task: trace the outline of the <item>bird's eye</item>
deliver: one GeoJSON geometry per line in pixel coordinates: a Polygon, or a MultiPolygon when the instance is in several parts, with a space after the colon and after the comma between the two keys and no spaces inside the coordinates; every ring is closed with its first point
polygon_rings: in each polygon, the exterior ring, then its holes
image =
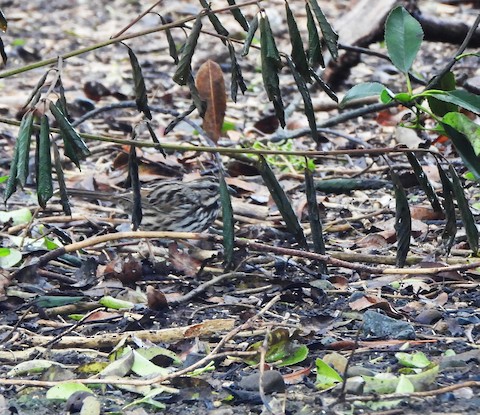
{"type": "Polygon", "coordinates": [[[216,191],[216,186],[212,184],[212,186],[211,184],[208,188],[208,190],[213,192],[216,191]]]}

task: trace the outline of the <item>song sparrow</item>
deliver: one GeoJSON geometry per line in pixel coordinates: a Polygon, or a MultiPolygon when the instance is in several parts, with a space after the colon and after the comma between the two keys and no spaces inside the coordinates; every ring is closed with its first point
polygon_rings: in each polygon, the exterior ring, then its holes
{"type": "MultiPolygon", "coordinates": [[[[205,231],[215,220],[220,210],[219,185],[218,179],[209,175],[189,182],[184,182],[176,180],[168,180],[160,181],[149,187],[142,189],[142,208],[143,216],[140,229],[151,231],[198,232],[205,231]]],[[[89,198],[106,199],[118,202],[130,211],[132,206],[132,193],[124,193],[115,195],[104,193],[71,190],[70,194],[89,198]]]]}

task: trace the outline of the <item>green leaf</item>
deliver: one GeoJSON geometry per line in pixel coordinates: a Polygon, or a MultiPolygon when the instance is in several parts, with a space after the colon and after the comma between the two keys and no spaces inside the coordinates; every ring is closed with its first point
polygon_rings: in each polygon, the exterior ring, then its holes
{"type": "Polygon", "coordinates": [[[394,227],[397,235],[397,248],[396,263],[398,267],[403,267],[405,264],[410,245],[411,233],[411,216],[406,193],[396,172],[391,169],[390,173],[395,194],[396,208],[396,214],[394,227]]]}
{"type": "Polygon", "coordinates": [[[52,387],[47,391],[46,396],[47,399],[56,400],[62,400],[67,401],[71,395],[77,392],[88,392],[92,393],[88,387],[81,383],[73,381],[69,381],[67,382],[63,382],[56,385],[52,387]]]}
{"type": "Polygon", "coordinates": [[[194,105],[198,112],[201,118],[202,117],[203,118],[205,114],[206,108],[206,102],[202,99],[196,86],[195,81],[191,73],[190,73],[187,80],[187,85],[190,91],[194,105]]]}
{"type": "Polygon", "coordinates": [[[450,164],[449,170],[452,180],[453,191],[456,199],[461,218],[465,228],[467,238],[470,248],[476,256],[479,245],[479,233],[477,228],[475,219],[471,211],[460,180],[454,168],[450,164]]]}
{"type": "Polygon", "coordinates": [[[404,7],[398,6],[392,10],[387,18],[385,25],[385,39],[388,52],[393,64],[402,72],[406,74],[408,73],[419,50],[423,39],[423,31],[419,22],[411,16],[404,7]]]}
{"type": "Polygon", "coordinates": [[[472,146],[476,156],[480,156],[480,126],[472,121],[465,115],[461,113],[455,112],[451,112],[444,115],[442,122],[449,125],[460,133],[464,135],[468,140],[472,146]]]}
{"type": "MultiPolygon", "coordinates": [[[[230,10],[230,11],[235,19],[241,26],[244,30],[248,32],[249,30],[249,25],[247,21],[241,11],[240,8],[235,8],[230,10]]],[[[236,5],[236,4],[235,0],[227,0],[228,4],[231,5],[236,5]]]]}
{"type": "Polygon", "coordinates": [[[287,2],[285,2],[286,14],[287,21],[291,45],[292,46],[291,57],[297,71],[302,77],[305,82],[309,82],[311,78],[310,75],[310,70],[306,55],[303,46],[303,44],[299,30],[293,14],[287,2]]]}
{"type": "Polygon", "coordinates": [[[347,92],[342,100],[339,105],[340,108],[344,108],[349,101],[360,99],[372,96],[380,96],[383,90],[385,90],[385,86],[380,83],[376,82],[370,82],[358,84],[353,87],[347,92]]]}
{"type": "Polygon", "coordinates": [[[268,19],[267,15],[262,15],[260,19],[261,45],[262,72],[263,82],[268,98],[273,103],[276,115],[282,127],[286,126],[284,108],[279,83],[278,71],[281,67],[281,61],[280,56],[276,47],[275,42],[268,19]]]}
{"type": "Polygon", "coordinates": [[[135,54],[130,47],[126,46],[128,51],[130,61],[132,69],[132,73],[134,82],[135,97],[136,97],[135,101],[139,112],[143,112],[146,117],[150,120],[152,119],[152,115],[149,108],[147,95],[145,83],[141,67],[135,54]]]}
{"type": "Polygon", "coordinates": [[[411,353],[413,354],[402,352],[395,353],[395,357],[402,366],[414,368],[421,368],[419,369],[425,368],[431,364],[430,360],[426,356],[423,352],[411,353]]]}
{"type": "Polygon", "coordinates": [[[309,47],[308,52],[309,60],[309,64],[312,68],[319,64],[323,69],[325,66],[321,44],[316,25],[308,2],[306,2],[307,25],[308,35],[308,41],[309,47]]]}
{"type": "Polygon", "coordinates": [[[143,216],[141,200],[141,188],[139,176],[139,165],[137,157],[135,145],[131,145],[130,148],[128,162],[128,173],[127,182],[131,187],[133,198],[131,217],[133,230],[137,230],[139,227],[143,216]]]}
{"type": "Polygon", "coordinates": [[[439,100],[451,103],[457,105],[470,111],[476,114],[480,114],[480,96],[463,90],[455,90],[453,91],[447,91],[440,93],[433,91],[427,91],[429,95],[434,97],[439,100]]]}
{"type": "Polygon", "coordinates": [[[37,140],[37,151],[38,155],[37,166],[37,192],[38,202],[41,207],[45,208],[47,202],[53,195],[52,166],[51,155],[50,136],[49,121],[47,115],[42,115],[41,120],[40,131],[37,140]]]}
{"type": "Polygon", "coordinates": [[[236,57],[235,50],[230,40],[227,44],[228,46],[231,63],[231,96],[233,101],[236,102],[237,100],[237,93],[239,87],[242,93],[243,94],[248,89],[244,81],[240,65],[238,63],[236,57]]]}
{"type": "Polygon", "coordinates": [[[315,362],[316,369],[317,373],[315,384],[316,388],[323,390],[330,388],[334,385],[343,381],[342,377],[332,368],[329,365],[319,358],[317,358],[315,362]]]}
{"type": "Polygon", "coordinates": [[[229,34],[228,30],[224,27],[218,18],[215,14],[211,12],[211,9],[209,3],[205,0],[199,0],[203,8],[206,9],[207,13],[206,13],[215,30],[219,35],[224,36],[228,36],[229,34]]]}
{"type": "Polygon", "coordinates": [[[318,143],[320,143],[320,140],[318,136],[317,126],[315,118],[315,113],[312,102],[309,90],[304,78],[297,70],[297,68],[289,57],[287,57],[287,62],[293,75],[295,81],[298,89],[302,97],[304,104],[304,112],[307,118],[313,140],[318,143]]]}
{"type": "Polygon", "coordinates": [[[146,124],[148,130],[153,142],[159,145],[157,147],[161,153],[166,159],[167,155],[165,151],[161,145],[160,141],[157,136],[154,130],[149,121],[147,121],[146,124]]]}
{"type": "Polygon", "coordinates": [[[308,0],[309,5],[315,16],[319,24],[320,28],[328,49],[333,59],[336,60],[338,57],[338,35],[327,20],[323,12],[318,4],[317,0],[308,0]]]}
{"type": "Polygon", "coordinates": [[[134,307],[134,303],[133,303],[129,301],[117,299],[111,296],[104,296],[99,300],[99,304],[103,306],[108,308],[120,310],[121,309],[131,309],[134,307]]]}
{"type": "MultiPolygon", "coordinates": [[[[169,53],[173,60],[175,64],[178,64],[179,60],[175,42],[171,33],[170,29],[165,29],[165,33],[167,38],[168,46],[169,44],[169,53]]],[[[160,15],[160,18],[163,25],[164,25],[168,24],[164,17],[160,15]]]]}
{"type": "Polygon", "coordinates": [[[189,77],[191,77],[191,62],[202,26],[201,16],[199,15],[196,19],[193,26],[190,34],[184,46],[181,57],[178,64],[177,69],[173,77],[173,80],[180,85],[186,85],[189,77]]]}
{"type": "Polygon", "coordinates": [[[8,27],[8,23],[6,18],[4,14],[2,9],[0,9],[0,30],[5,33],[6,32],[8,27]]]}
{"type": "Polygon", "coordinates": [[[5,51],[4,43],[2,39],[0,37],[0,57],[2,58],[3,64],[4,65],[6,65],[8,60],[8,57],[5,51]]]}
{"type": "MultiPolygon", "coordinates": [[[[458,106],[454,104],[444,102],[439,100],[433,96],[427,96],[427,100],[430,108],[433,113],[438,116],[442,117],[449,112],[458,112],[458,106]]],[[[440,80],[436,88],[445,91],[449,91],[454,90],[456,86],[455,77],[452,72],[447,72],[440,80]]]]}
{"type": "Polygon", "coordinates": [[[59,151],[55,141],[52,141],[52,147],[54,158],[54,162],[58,185],[59,185],[59,190],[60,202],[62,206],[63,211],[67,216],[71,216],[71,211],[64,175],[59,151]]]}
{"type": "Polygon", "coordinates": [[[50,101],[49,107],[58,124],[64,144],[65,155],[80,169],[80,165],[79,160],[84,158],[90,154],[90,152],[82,139],[75,130],[57,105],[50,101]]]}
{"type": "Polygon", "coordinates": [[[226,269],[232,267],[234,260],[234,247],[235,243],[234,238],[234,225],[233,212],[229,190],[224,178],[223,174],[220,174],[219,178],[220,190],[220,199],[222,206],[223,232],[224,261],[226,269]]]}
{"type": "Polygon", "coordinates": [[[448,124],[442,123],[444,129],[446,134],[452,141],[458,153],[467,167],[475,176],[478,181],[480,178],[480,158],[476,155],[471,143],[464,134],[459,131],[448,124]]]}
{"type": "Polygon", "coordinates": [[[293,234],[298,244],[303,248],[308,248],[303,230],[286,195],[266,161],[264,157],[260,156],[259,162],[257,165],[260,173],[277,207],[285,222],[288,231],[293,234]]]}
{"type": "Polygon", "coordinates": [[[0,222],[4,223],[12,221],[11,222],[13,226],[22,224],[26,224],[30,222],[32,218],[32,214],[29,208],[21,208],[20,209],[10,210],[5,212],[0,210],[0,222]]]}
{"type": "Polygon", "coordinates": [[[322,89],[333,101],[338,102],[338,98],[335,93],[320,77],[316,72],[312,70],[311,75],[322,89]]]}
{"type": "Polygon", "coordinates": [[[434,211],[438,212],[442,212],[443,210],[439,200],[431,183],[427,177],[419,162],[414,153],[407,153],[407,157],[411,165],[415,175],[420,185],[424,191],[434,211]]]}
{"type": "MultiPolygon", "coordinates": [[[[326,252],[325,244],[323,236],[322,223],[316,195],[315,185],[312,173],[307,167],[304,171],[305,181],[305,189],[307,201],[308,212],[314,249],[315,252],[321,254],[325,254],[326,252]]],[[[320,272],[323,274],[327,274],[328,270],[325,262],[320,262],[320,272]]]]}
{"type": "Polygon", "coordinates": [[[253,19],[250,21],[249,28],[246,39],[245,40],[243,49],[242,54],[243,57],[247,55],[248,55],[249,50],[255,34],[259,26],[258,15],[255,15],[253,19]]]}

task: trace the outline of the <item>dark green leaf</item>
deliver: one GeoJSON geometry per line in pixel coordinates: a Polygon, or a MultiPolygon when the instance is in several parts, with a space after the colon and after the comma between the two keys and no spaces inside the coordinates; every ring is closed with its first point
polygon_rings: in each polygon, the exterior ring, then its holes
{"type": "Polygon", "coordinates": [[[44,114],[41,118],[40,131],[38,136],[37,147],[38,158],[37,165],[37,192],[38,202],[41,207],[45,209],[47,201],[53,196],[52,166],[51,155],[50,136],[49,121],[47,116],[44,114]]]}
{"type": "MultiPolygon", "coordinates": [[[[305,187],[310,225],[313,242],[314,250],[317,253],[322,254],[326,254],[325,244],[323,236],[322,226],[319,207],[316,197],[316,191],[312,173],[307,167],[304,172],[305,176],[305,187]]],[[[327,267],[325,262],[321,262],[321,273],[326,274],[327,272],[327,267]]]]}
{"type": "Polygon", "coordinates": [[[30,112],[25,113],[22,119],[19,130],[19,136],[18,136],[15,148],[15,152],[18,152],[18,163],[16,169],[16,179],[17,183],[23,188],[25,186],[29,170],[29,153],[31,140],[33,121],[33,112],[29,111],[30,112]]]}
{"type": "Polygon", "coordinates": [[[296,69],[300,74],[303,78],[305,82],[309,82],[311,80],[310,73],[310,69],[308,64],[306,55],[304,50],[303,43],[298,27],[293,14],[287,2],[285,2],[286,14],[287,21],[289,32],[290,40],[292,48],[291,55],[292,60],[295,65],[296,69]]]}
{"type": "Polygon", "coordinates": [[[49,107],[58,124],[64,144],[64,151],[66,156],[79,168],[80,168],[79,160],[84,158],[90,154],[90,152],[84,142],[58,107],[52,102],[50,102],[49,107]]]}
{"type": "Polygon", "coordinates": [[[385,40],[389,56],[393,64],[403,73],[408,73],[419,50],[423,39],[423,31],[419,22],[411,16],[404,7],[398,6],[392,10],[387,18],[385,25],[385,40]]]}
{"type": "Polygon", "coordinates": [[[295,214],[290,202],[271,169],[263,156],[260,156],[258,167],[260,173],[280,213],[286,224],[287,230],[294,235],[297,242],[301,247],[306,249],[307,247],[306,239],[297,217],[295,214]]]}
{"type": "Polygon", "coordinates": [[[6,32],[8,27],[8,23],[6,18],[4,14],[2,9],[0,9],[0,30],[5,33],[6,32]]]}
{"type": "Polygon", "coordinates": [[[397,248],[396,263],[398,267],[403,267],[405,264],[410,245],[411,233],[411,216],[407,196],[398,176],[392,169],[390,173],[394,188],[396,204],[396,215],[394,228],[397,236],[397,248]]]}
{"type": "Polygon", "coordinates": [[[139,170],[138,161],[136,153],[136,148],[133,144],[130,148],[128,164],[129,168],[129,172],[128,176],[127,181],[131,187],[133,195],[132,218],[132,224],[133,230],[137,230],[139,228],[143,215],[142,216],[141,193],[141,187],[139,177],[139,170]]]}
{"type": "Polygon", "coordinates": [[[146,124],[147,128],[152,139],[154,143],[158,144],[159,146],[155,147],[159,149],[162,155],[166,158],[167,155],[166,155],[165,151],[162,146],[149,121],[147,121],[146,124]]]}
{"type": "Polygon", "coordinates": [[[368,83],[363,83],[355,85],[349,90],[347,92],[342,100],[339,105],[340,108],[344,108],[347,103],[353,100],[360,99],[367,97],[374,96],[379,96],[386,87],[380,83],[376,82],[366,82],[368,83]]]}
{"type": "Polygon", "coordinates": [[[233,266],[234,254],[234,227],[233,210],[232,208],[229,190],[222,172],[219,174],[220,192],[220,199],[222,206],[223,235],[224,259],[225,266],[228,270],[233,266]]]}
{"type": "Polygon", "coordinates": [[[319,24],[321,31],[326,43],[328,49],[333,59],[336,60],[338,56],[338,35],[327,20],[323,12],[318,4],[317,0],[308,0],[309,5],[315,16],[319,24]]]}
{"type": "Polygon", "coordinates": [[[454,202],[454,197],[452,184],[438,161],[437,162],[437,166],[442,185],[443,191],[443,207],[445,212],[446,222],[445,227],[442,233],[442,239],[446,248],[447,254],[449,254],[453,245],[457,231],[456,218],[454,202]]]}
{"type": "MultiPolygon", "coordinates": [[[[442,117],[449,112],[454,112],[458,111],[457,105],[449,103],[444,102],[439,100],[433,96],[427,96],[427,100],[430,108],[433,113],[438,116],[442,117]]],[[[449,91],[454,90],[456,86],[455,77],[452,72],[447,72],[440,80],[436,88],[445,91],[449,91]]]]}
{"type": "Polygon", "coordinates": [[[442,93],[436,93],[432,94],[432,91],[429,91],[434,97],[442,101],[448,102],[459,106],[477,114],[480,114],[480,96],[463,90],[455,90],[453,91],[446,91],[442,93]]]}
{"type": "Polygon", "coordinates": [[[326,92],[329,97],[336,102],[338,102],[338,98],[335,93],[320,77],[316,72],[312,70],[311,73],[312,76],[322,89],[325,93],[326,92]]]}
{"type": "Polygon", "coordinates": [[[242,56],[246,56],[248,54],[250,46],[254,37],[255,33],[258,28],[259,23],[258,20],[258,15],[255,15],[253,19],[252,19],[250,23],[249,28],[246,39],[245,40],[243,49],[242,54],[242,56]]]}
{"type": "Polygon", "coordinates": [[[311,131],[312,137],[315,142],[320,143],[320,138],[319,140],[315,117],[315,113],[311,99],[310,93],[306,83],[304,79],[299,72],[298,73],[294,64],[291,59],[287,57],[287,62],[291,70],[298,89],[303,99],[304,105],[304,112],[307,118],[309,126],[311,131]]]}
{"type": "Polygon", "coordinates": [[[218,18],[215,14],[211,12],[211,9],[209,3],[205,0],[199,0],[203,8],[206,9],[207,15],[215,30],[219,35],[224,36],[228,36],[229,34],[228,30],[224,27],[218,18]]]}
{"type": "Polygon", "coordinates": [[[4,39],[0,38],[0,57],[2,58],[3,64],[4,65],[8,64],[7,63],[8,57],[5,51],[3,40],[4,39]]]}
{"type": "Polygon", "coordinates": [[[51,141],[54,158],[54,162],[57,179],[57,182],[59,186],[60,203],[61,203],[63,211],[67,216],[71,216],[71,210],[69,202],[67,190],[63,171],[62,164],[58,148],[55,142],[56,141],[51,141]]]}
{"type": "Polygon", "coordinates": [[[189,36],[184,46],[180,60],[178,64],[177,69],[173,77],[173,80],[180,85],[186,85],[188,80],[191,75],[191,62],[202,26],[201,16],[199,15],[196,19],[189,36]]]}
{"type": "Polygon", "coordinates": [[[434,211],[438,212],[442,212],[443,210],[439,200],[431,183],[427,177],[414,153],[407,153],[407,157],[411,165],[415,175],[420,185],[424,191],[434,211]]]}
{"type": "MultiPolygon", "coordinates": [[[[245,31],[249,31],[249,25],[247,21],[241,11],[240,8],[235,8],[230,10],[230,11],[235,19],[241,26],[245,31]]],[[[229,5],[234,5],[236,4],[235,0],[227,0],[229,5]]]]}
{"type": "Polygon", "coordinates": [[[279,85],[278,71],[281,66],[281,61],[273,36],[267,16],[262,15],[260,19],[261,45],[262,71],[263,83],[269,99],[273,103],[276,115],[282,127],[286,126],[285,119],[284,108],[279,85]]]}
{"type": "Polygon", "coordinates": [[[68,111],[68,107],[65,95],[65,90],[62,82],[61,77],[58,77],[57,86],[58,84],[59,99],[58,99],[56,104],[67,120],[71,121],[71,118],[68,111]]]}
{"type": "Polygon", "coordinates": [[[132,69],[132,73],[134,82],[135,97],[136,97],[135,101],[139,112],[143,112],[146,117],[150,120],[152,119],[152,115],[149,108],[146,87],[141,67],[135,54],[131,48],[127,46],[130,61],[132,69]]]}
{"type": "MultiPolygon", "coordinates": [[[[172,36],[170,29],[165,29],[165,33],[167,38],[168,46],[169,44],[169,53],[172,58],[173,59],[175,64],[178,64],[179,60],[175,42],[172,36]]],[[[167,23],[163,16],[160,16],[161,21],[163,25],[166,25],[167,23]]]]}
{"type": "Polygon", "coordinates": [[[309,47],[308,52],[309,60],[310,67],[314,67],[319,64],[323,69],[325,66],[325,64],[322,51],[321,42],[319,37],[317,28],[308,2],[306,4],[307,22],[307,26],[309,41],[308,39],[309,47]]]}
{"type": "Polygon", "coordinates": [[[187,110],[180,114],[171,122],[169,124],[165,129],[164,133],[165,135],[167,134],[175,128],[178,123],[182,121],[182,120],[193,112],[196,108],[196,107],[193,103],[187,110]]]}
{"type": "Polygon", "coordinates": [[[447,135],[451,140],[460,156],[467,167],[470,171],[476,178],[478,181],[480,178],[480,158],[476,156],[473,148],[471,144],[464,134],[449,125],[445,123],[441,123],[447,135]]]}
{"type": "Polygon", "coordinates": [[[228,47],[230,56],[231,64],[231,96],[233,101],[236,102],[237,100],[237,93],[239,87],[242,93],[242,94],[248,89],[244,81],[240,65],[238,63],[236,57],[235,50],[231,42],[228,42],[228,47]]]}
{"type": "Polygon", "coordinates": [[[452,185],[454,194],[457,201],[457,205],[465,228],[467,238],[470,248],[476,256],[478,251],[479,235],[474,216],[471,211],[460,180],[454,168],[450,164],[449,170],[452,180],[452,185]]]}

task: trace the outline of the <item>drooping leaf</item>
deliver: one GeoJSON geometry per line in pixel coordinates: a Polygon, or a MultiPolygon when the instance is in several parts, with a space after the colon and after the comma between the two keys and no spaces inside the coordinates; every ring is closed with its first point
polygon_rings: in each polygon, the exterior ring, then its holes
{"type": "Polygon", "coordinates": [[[206,9],[207,13],[206,13],[215,30],[219,35],[224,36],[228,36],[229,34],[228,30],[224,27],[216,15],[213,13],[211,11],[209,3],[205,0],[199,0],[203,8],[206,9]]]}
{"type": "MultiPolygon", "coordinates": [[[[442,117],[449,112],[457,112],[458,109],[457,105],[445,102],[439,100],[433,96],[427,96],[427,100],[430,108],[433,113],[438,116],[442,117]]],[[[455,77],[453,73],[449,71],[440,79],[436,88],[445,91],[449,91],[454,90],[456,86],[455,77]]]]}
{"type": "Polygon", "coordinates": [[[67,216],[71,216],[71,210],[68,197],[68,194],[65,182],[61,159],[59,151],[55,141],[51,142],[54,158],[54,163],[59,189],[60,202],[62,206],[63,211],[67,216]]]}
{"type": "Polygon", "coordinates": [[[180,85],[186,85],[188,80],[191,75],[191,62],[202,26],[201,16],[199,15],[196,19],[192,28],[190,35],[189,35],[185,44],[178,64],[177,69],[173,77],[173,80],[180,85]]]}
{"type": "Polygon", "coordinates": [[[243,49],[242,54],[242,56],[246,56],[248,53],[255,34],[259,26],[258,15],[255,15],[253,19],[250,21],[249,28],[246,39],[245,40],[243,49]]]}
{"type": "Polygon", "coordinates": [[[191,73],[190,73],[187,80],[187,85],[189,89],[190,93],[192,97],[193,103],[198,112],[200,117],[204,117],[207,106],[206,102],[203,100],[196,86],[195,80],[192,75],[191,73]]]}
{"type": "Polygon", "coordinates": [[[38,156],[37,161],[37,192],[38,202],[41,207],[45,208],[47,202],[53,195],[52,166],[51,155],[50,136],[49,121],[47,115],[43,115],[41,118],[40,131],[37,138],[37,152],[38,156]]]}
{"type": "Polygon", "coordinates": [[[306,55],[303,46],[303,42],[300,33],[298,29],[297,23],[287,1],[285,3],[287,23],[288,25],[289,35],[292,48],[291,54],[291,58],[298,72],[303,78],[304,82],[309,82],[311,80],[310,75],[310,70],[306,55]]]}
{"type": "Polygon", "coordinates": [[[132,73],[134,82],[135,98],[136,105],[139,112],[143,112],[146,117],[150,120],[152,119],[152,115],[149,108],[148,103],[147,93],[144,79],[141,67],[135,54],[130,47],[126,46],[128,51],[130,61],[132,69],[132,73]]]}
{"type": "Polygon", "coordinates": [[[33,101],[32,105],[34,105],[38,102],[40,95],[40,91],[41,89],[44,85],[49,72],[50,71],[46,71],[39,80],[36,85],[30,93],[29,97],[28,97],[26,102],[23,107],[24,108],[25,108],[33,101]]]}
{"type": "Polygon", "coordinates": [[[303,230],[296,215],[295,214],[290,202],[271,169],[263,156],[260,156],[258,167],[260,173],[280,213],[286,224],[287,229],[295,238],[298,244],[303,248],[308,248],[303,230]]]}
{"type": "Polygon", "coordinates": [[[280,90],[278,72],[281,66],[281,60],[275,42],[268,19],[267,15],[262,15],[260,19],[261,47],[262,75],[264,86],[269,100],[273,103],[276,115],[282,127],[286,125],[285,120],[284,107],[280,90]]]}
{"type": "Polygon", "coordinates": [[[465,115],[461,113],[457,112],[451,112],[444,115],[442,122],[449,125],[467,138],[471,145],[477,157],[480,155],[480,126],[471,120],[465,115]]]}
{"type": "Polygon", "coordinates": [[[333,59],[336,60],[338,57],[338,34],[334,31],[332,27],[326,18],[323,12],[318,4],[317,0],[308,0],[309,5],[315,16],[318,22],[324,39],[327,47],[333,59]]]}
{"type": "Polygon", "coordinates": [[[220,193],[220,199],[222,206],[223,237],[224,257],[224,264],[227,270],[233,266],[234,256],[234,225],[233,212],[229,190],[224,177],[223,173],[219,173],[220,193]]]}
{"type": "Polygon", "coordinates": [[[459,131],[448,124],[442,123],[444,130],[447,135],[452,141],[458,153],[467,167],[474,176],[478,181],[480,178],[480,158],[476,155],[471,143],[464,134],[459,131]]]}
{"type": "MultiPolygon", "coordinates": [[[[175,64],[178,64],[179,60],[175,42],[171,33],[171,29],[165,29],[165,33],[167,38],[167,40],[169,47],[169,53],[173,60],[175,64]]],[[[160,14],[160,18],[163,25],[166,25],[167,23],[166,19],[162,16],[160,14]]]]}
{"type": "Polygon", "coordinates": [[[136,152],[136,148],[133,144],[130,148],[128,163],[129,168],[129,172],[128,176],[127,181],[131,187],[133,196],[132,215],[132,226],[133,230],[137,230],[139,228],[143,215],[142,211],[141,196],[141,187],[139,177],[139,167],[138,160],[136,152]]]}
{"type": "Polygon", "coordinates": [[[248,89],[244,81],[240,65],[238,63],[236,57],[235,50],[231,42],[228,42],[228,46],[231,63],[231,97],[234,102],[238,101],[237,100],[237,96],[238,88],[240,88],[242,94],[248,89]]]}
{"type": "Polygon", "coordinates": [[[434,211],[438,212],[442,212],[443,210],[439,200],[431,183],[427,177],[414,153],[407,153],[407,157],[411,165],[415,175],[420,185],[424,191],[434,211]]]}
{"type": "Polygon", "coordinates": [[[475,219],[472,213],[459,178],[455,170],[451,164],[449,168],[450,175],[452,179],[452,184],[453,192],[457,201],[457,205],[465,228],[467,238],[470,248],[476,256],[479,245],[479,233],[477,228],[475,219]]]}
{"type": "Polygon", "coordinates": [[[355,85],[349,90],[347,92],[342,100],[339,105],[340,108],[344,108],[348,102],[354,100],[372,96],[380,96],[381,92],[385,89],[385,86],[380,83],[376,82],[366,82],[368,83],[363,83],[355,85]]]}
{"type": "Polygon", "coordinates": [[[335,93],[321,78],[316,72],[312,70],[311,75],[322,89],[333,101],[338,102],[338,98],[335,93]]]}
{"type": "Polygon", "coordinates": [[[182,121],[182,120],[193,112],[196,108],[195,104],[192,104],[187,110],[180,114],[172,121],[168,124],[164,131],[165,136],[167,134],[175,128],[178,123],[182,121]]]}
{"type": "Polygon", "coordinates": [[[2,9],[0,9],[0,30],[5,33],[6,32],[8,27],[8,23],[6,18],[4,14],[2,9]]]}
{"type": "Polygon", "coordinates": [[[319,144],[319,139],[318,135],[317,126],[315,118],[315,113],[312,102],[309,90],[304,78],[297,70],[296,66],[288,56],[287,58],[287,62],[293,75],[295,81],[298,89],[302,97],[304,104],[304,112],[307,118],[313,140],[319,144]]]}
{"type": "Polygon", "coordinates": [[[306,2],[307,25],[308,35],[308,42],[309,46],[308,51],[309,64],[312,68],[319,64],[323,69],[325,66],[325,64],[322,51],[321,42],[319,37],[317,28],[308,2],[306,2]]]}
{"type": "Polygon", "coordinates": [[[445,91],[441,93],[435,93],[429,90],[429,94],[439,100],[457,105],[463,108],[476,114],[480,114],[480,96],[466,91],[457,89],[452,91],[445,91]]]}
{"type": "Polygon", "coordinates": [[[419,50],[423,39],[423,31],[419,22],[409,14],[407,10],[402,6],[398,6],[392,10],[387,18],[385,25],[385,40],[389,56],[393,64],[403,73],[408,73],[419,50]]]}
{"type": "Polygon", "coordinates": [[[4,43],[2,38],[0,38],[0,56],[2,59],[3,65],[6,65],[8,60],[8,57],[5,51],[4,43]]]}
{"type": "MultiPolygon", "coordinates": [[[[317,253],[322,254],[326,254],[325,244],[323,236],[322,224],[318,204],[316,197],[316,190],[312,172],[306,167],[304,173],[305,177],[305,192],[306,192],[309,220],[313,242],[314,250],[317,253]]],[[[325,262],[320,262],[320,271],[323,275],[327,273],[327,267],[325,262]]]]}
{"type": "Polygon", "coordinates": [[[162,155],[166,158],[167,156],[165,152],[165,151],[161,145],[160,141],[157,136],[154,130],[149,121],[146,122],[147,129],[154,143],[158,144],[159,145],[155,148],[158,148],[162,155]]]}
{"type": "Polygon", "coordinates": [[[452,184],[450,180],[440,164],[437,160],[437,166],[442,185],[443,201],[443,206],[445,213],[446,221],[444,229],[442,233],[442,239],[444,243],[446,250],[447,254],[449,254],[453,245],[457,231],[455,207],[454,202],[454,196],[452,184]]]}
{"type": "Polygon", "coordinates": [[[206,102],[206,110],[203,116],[203,121],[202,128],[212,140],[216,143],[220,137],[226,110],[226,97],[224,77],[219,64],[211,60],[207,60],[200,67],[197,72],[195,84],[201,99],[206,102]]]}
{"type": "Polygon", "coordinates": [[[64,144],[65,155],[79,168],[80,168],[79,160],[84,158],[90,154],[90,152],[84,142],[58,107],[52,102],[50,102],[49,107],[58,124],[64,144]]]}
{"type": "MultiPolygon", "coordinates": [[[[59,97],[56,103],[57,106],[69,122],[71,121],[71,118],[69,114],[67,102],[65,95],[65,89],[64,89],[61,77],[58,77],[57,84],[58,91],[59,95],[59,97]]],[[[58,64],[61,65],[61,62],[58,64]]]]}
{"type": "MultiPolygon", "coordinates": [[[[235,8],[230,10],[230,11],[235,19],[241,26],[244,30],[248,32],[249,28],[249,25],[247,21],[241,11],[240,8],[235,8]]],[[[235,0],[227,0],[228,4],[232,6],[232,5],[236,5],[236,4],[235,0]]]]}
{"type": "Polygon", "coordinates": [[[411,233],[411,216],[406,193],[396,172],[391,169],[390,173],[394,189],[396,205],[395,229],[397,237],[397,248],[396,263],[398,267],[403,267],[405,264],[410,245],[411,233]]]}

